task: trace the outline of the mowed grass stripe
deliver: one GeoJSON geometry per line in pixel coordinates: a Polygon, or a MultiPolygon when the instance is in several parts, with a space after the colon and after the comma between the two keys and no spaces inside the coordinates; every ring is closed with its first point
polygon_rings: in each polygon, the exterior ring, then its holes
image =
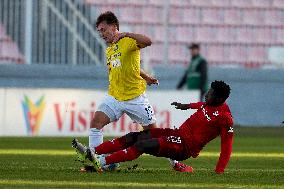
{"type": "Polygon", "coordinates": [[[215,183],[209,184],[205,183],[199,184],[201,183],[190,183],[192,184],[184,183],[148,183],[126,182],[109,182],[111,181],[105,182],[99,181],[89,182],[85,182],[63,181],[56,181],[44,180],[46,181],[38,180],[16,180],[0,179],[0,184],[4,185],[8,185],[12,186],[19,185],[28,186],[26,185],[41,186],[47,187],[50,186],[72,186],[72,187],[76,186],[80,187],[85,186],[92,187],[90,186],[96,187],[94,186],[101,187],[114,187],[143,188],[159,188],[163,187],[172,188],[189,188],[187,187],[194,188],[258,188],[256,189],[263,188],[279,188],[282,186],[268,185],[247,185],[237,184],[239,185],[233,184],[219,184],[215,183]]]}
{"type": "MultiPolygon", "coordinates": [[[[75,151],[71,150],[48,150],[30,149],[0,149],[0,155],[63,155],[61,156],[70,155],[74,155],[75,153],[75,151]]],[[[259,153],[251,152],[253,153],[247,152],[233,152],[232,155],[232,157],[246,157],[265,158],[282,158],[284,157],[284,153],[271,153],[267,152],[259,153]]],[[[219,157],[219,153],[217,152],[203,152],[199,155],[202,157],[219,157]]],[[[143,154],[146,155],[148,154],[143,154]]]]}

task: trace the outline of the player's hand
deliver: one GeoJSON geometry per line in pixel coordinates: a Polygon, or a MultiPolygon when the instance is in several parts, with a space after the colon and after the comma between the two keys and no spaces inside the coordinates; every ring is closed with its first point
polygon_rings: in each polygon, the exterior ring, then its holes
{"type": "Polygon", "coordinates": [[[115,35],[113,42],[114,43],[116,43],[121,39],[125,37],[126,37],[126,32],[121,32],[123,33],[117,33],[119,34],[115,35]]]}
{"type": "Polygon", "coordinates": [[[171,105],[174,105],[176,109],[186,110],[189,109],[188,104],[184,104],[176,102],[172,102],[171,105]]]}
{"type": "Polygon", "coordinates": [[[145,80],[148,86],[149,85],[150,86],[154,84],[159,85],[159,83],[158,79],[155,78],[151,76],[150,76],[146,78],[145,79],[145,80]]]}

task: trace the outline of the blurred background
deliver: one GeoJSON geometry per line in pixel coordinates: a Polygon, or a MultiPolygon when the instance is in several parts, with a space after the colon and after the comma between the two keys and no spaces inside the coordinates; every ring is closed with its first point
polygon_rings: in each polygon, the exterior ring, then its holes
{"type": "MultiPolygon", "coordinates": [[[[177,85],[188,65],[190,60],[190,53],[187,46],[193,43],[200,44],[202,55],[206,58],[208,65],[208,81],[223,80],[230,84],[232,89],[229,101],[236,125],[262,127],[280,126],[284,118],[284,69],[284,0],[59,0],[0,0],[0,69],[1,127],[0,135],[8,135],[12,134],[5,131],[12,121],[16,118],[24,121],[27,126],[27,130],[35,128],[39,129],[40,120],[36,117],[34,124],[29,113],[38,110],[41,103],[40,97],[45,95],[45,90],[59,91],[60,101],[73,90],[85,90],[107,92],[108,82],[104,52],[106,45],[99,37],[94,24],[99,14],[108,10],[113,11],[120,21],[120,31],[141,33],[151,37],[153,45],[142,50],[141,61],[142,67],[148,72],[156,76],[160,81],[160,86],[147,88],[153,93],[158,92],[176,91],[172,94],[187,93],[186,89],[182,90],[176,90],[177,85]]],[[[52,103],[60,131],[60,121],[64,113],[56,109],[56,102],[52,103]]],[[[78,110],[79,114],[77,120],[83,125],[80,119],[94,110],[82,111],[78,110]]],[[[69,110],[71,120],[75,105],[71,103],[71,110],[65,102],[65,114],[69,110]]],[[[190,102],[199,98],[194,98],[181,100],[190,102]]],[[[46,99],[44,104],[48,104],[48,93],[46,99]]],[[[12,123],[19,128],[18,122],[12,123]]],[[[81,101],[79,92],[77,98],[81,101]]],[[[45,112],[52,111],[46,108],[45,112]]]]}

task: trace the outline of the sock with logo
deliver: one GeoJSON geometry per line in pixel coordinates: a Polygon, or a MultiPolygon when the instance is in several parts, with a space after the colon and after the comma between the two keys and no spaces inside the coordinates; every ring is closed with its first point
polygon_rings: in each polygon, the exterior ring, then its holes
{"type": "Polygon", "coordinates": [[[101,130],[94,128],[90,128],[89,139],[89,146],[90,148],[94,148],[101,144],[102,144],[103,140],[103,134],[101,130]]]}

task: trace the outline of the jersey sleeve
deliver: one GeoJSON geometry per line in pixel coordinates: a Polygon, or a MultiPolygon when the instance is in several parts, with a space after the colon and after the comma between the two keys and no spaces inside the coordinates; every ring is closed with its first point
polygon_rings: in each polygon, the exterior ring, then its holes
{"type": "Polygon", "coordinates": [[[191,103],[187,106],[191,109],[198,109],[205,103],[203,102],[198,102],[196,103],[191,103]]]}
{"type": "Polygon", "coordinates": [[[221,134],[220,132],[221,140],[221,152],[215,170],[216,173],[223,173],[228,163],[232,152],[233,138],[233,120],[230,114],[229,113],[223,117],[222,120],[224,125],[221,126],[221,134]]]}
{"type": "Polygon", "coordinates": [[[125,43],[125,48],[126,46],[127,50],[132,51],[139,50],[139,48],[137,44],[136,40],[128,37],[124,37],[125,43]]]}

